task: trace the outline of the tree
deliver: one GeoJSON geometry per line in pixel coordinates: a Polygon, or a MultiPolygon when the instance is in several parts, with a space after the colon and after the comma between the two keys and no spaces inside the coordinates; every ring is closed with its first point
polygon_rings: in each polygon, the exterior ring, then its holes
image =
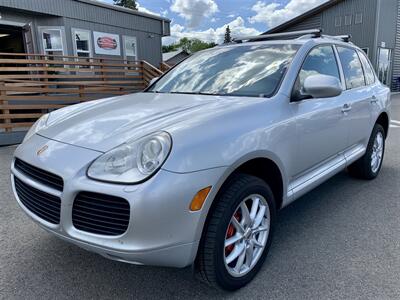
{"type": "Polygon", "coordinates": [[[190,39],[186,37],[185,38],[181,38],[178,43],[175,43],[167,46],[167,45],[162,46],[162,52],[165,53],[175,51],[179,49],[181,49],[189,53],[193,53],[199,51],[214,47],[217,45],[213,42],[208,43],[200,40],[198,39],[190,39]]]}
{"type": "Polygon", "coordinates": [[[191,51],[193,40],[190,39],[186,37],[182,38],[181,38],[177,46],[179,47],[177,48],[181,48],[185,51],[189,53],[193,51],[191,51]]]}
{"type": "Polygon", "coordinates": [[[204,42],[198,39],[193,39],[191,42],[190,52],[192,53],[203,50],[216,46],[216,44],[212,42],[213,43],[210,43],[204,42]]]}
{"type": "Polygon", "coordinates": [[[165,53],[171,52],[176,50],[177,46],[176,44],[172,44],[170,45],[163,45],[162,48],[162,52],[165,53]]]}
{"type": "Polygon", "coordinates": [[[136,1],[134,0],[113,0],[115,5],[131,9],[136,10],[138,10],[137,7],[136,1]]]}
{"type": "Polygon", "coordinates": [[[229,25],[226,28],[226,30],[224,38],[224,44],[231,43],[232,41],[231,35],[231,31],[229,25]]]}

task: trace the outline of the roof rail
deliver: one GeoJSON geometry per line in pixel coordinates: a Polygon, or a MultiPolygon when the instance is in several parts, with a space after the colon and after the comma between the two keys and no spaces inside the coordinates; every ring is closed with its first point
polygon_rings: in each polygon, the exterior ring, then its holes
{"type": "MultiPolygon", "coordinates": [[[[336,36],[326,35],[322,35],[319,37],[324,38],[326,38],[343,41],[344,42],[350,43],[350,41],[352,37],[351,35],[340,35],[336,36]]],[[[297,38],[297,40],[300,40],[313,38],[316,37],[309,34],[306,35],[303,35],[297,38]]]]}
{"type": "Polygon", "coordinates": [[[244,41],[255,41],[271,39],[287,37],[299,36],[304,35],[312,35],[312,37],[321,37],[322,33],[322,29],[313,29],[311,30],[307,30],[288,32],[278,33],[261,35],[255,36],[250,36],[238,38],[233,38],[233,42],[237,43],[241,43],[244,41]]]}
{"type": "Polygon", "coordinates": [[[322,37],[325,37],[333,39],[341,40],[341,41],[349,43],[351,40],[352,36],[350,35],[343,35],[333,36],[332,36],[327,35],[322,37]]]}

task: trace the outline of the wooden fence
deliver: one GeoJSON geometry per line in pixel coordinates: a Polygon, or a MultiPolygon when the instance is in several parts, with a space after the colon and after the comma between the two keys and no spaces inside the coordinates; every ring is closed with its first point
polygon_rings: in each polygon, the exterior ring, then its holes
{"type": "Polygon", "coordinates": [[[18,54],[0,53],[0,132],[10,133],[16,130],[25,130],[35,122],[41,115],[50,111],[64,106],[107,97],[127,94],[143,90],[153,78],[164,74],[160,70],[144,61],[133,61],[104,58],[87,58],[71,56],[64,56],[33,54],[18,54]]]}

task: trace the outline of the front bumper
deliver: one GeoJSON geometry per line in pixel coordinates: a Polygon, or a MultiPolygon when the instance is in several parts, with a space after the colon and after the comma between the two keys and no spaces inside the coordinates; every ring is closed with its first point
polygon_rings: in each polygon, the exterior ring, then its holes
{"type": "Polygon", "coordinates": [[[163,169],[146,182],[136,185],[121,185],[99,182],[87,178],[86,171],[91,162],[103,153],[59,142],[35,135],[17,148],[14,156],[36,167],[61,176],[64,181],[64,188],[62,193],[31,179],[20,172],[12,165],[12,180],[14,194],[19,204],[26,213],[43,228],[61,238],[90,251],[95,252],[111,259],[138,264],[178,267],[184,267],[190,265],[195,258],[207,212],[215,195],[216,191],[212,189],[201,211],[193,212],[189,210],[190,202],[198,191],[208,186],[214,186],[223,175],[225,168],[218,168],[196,172],[181,174],[171,172],[163,169]],[[124,198],[129,202],[131,211],[128,229],[124,234],[117,236],[107,236],[90,233],[76,229],[72,222],[72,210],[74,199],[79,192],[94,192],[124,198]],[[18,197],[14,183],[14,177],[35,188],[61,198],[60,224],[54,225],[40,218],[25,207],[18,197]],[[47,149],[38,156],[37,151],[46,145],[47,149]]]}

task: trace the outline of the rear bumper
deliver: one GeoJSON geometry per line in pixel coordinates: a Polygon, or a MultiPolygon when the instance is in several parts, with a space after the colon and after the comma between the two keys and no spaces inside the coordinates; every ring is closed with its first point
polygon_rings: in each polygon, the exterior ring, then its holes
{"type": "Polygon", "coordinates": [[[215,186],[226,168],[219,168],[184,174],[173,173],[162,169],[153,177],[144,183],[136,185],[117,185],[95,181],[86,177],[86,170],[90,163],[102,154],[95,151],[61,143],[36,135],[18,147],[15,153],[16,157],[36,167],[61,176],[64,181],[64,188],[62,192],[57,191],[36,181],[20,172],[12,165],[12,182],[14,194],[21,208],[36,222],[47,231],[65,240],[85,249],[99,254],[110,259],[137,264],[177,267],[184,267],[189,265],[194,261],[208,209],[216,192],[212,189],[202,210],[194,213],[189,210],[190,203],[197,191],[208,186],[215,186]],[[72,210],[75,197],[80,192],[94,192],[124,198],[130,203],[130,216],[128,230],[120,236],[109,236],[90,233],[75,228],[72,221],[72,210]],[[61,201],[60,224],[52,224],[42,219],[29,210],[19,199],[14,182],[15,176],[29,186],[55,196],[60,197],[61,201]],[[37,156],[37,151],[45,145],[48,147],[45,153],[37,156]]]}

